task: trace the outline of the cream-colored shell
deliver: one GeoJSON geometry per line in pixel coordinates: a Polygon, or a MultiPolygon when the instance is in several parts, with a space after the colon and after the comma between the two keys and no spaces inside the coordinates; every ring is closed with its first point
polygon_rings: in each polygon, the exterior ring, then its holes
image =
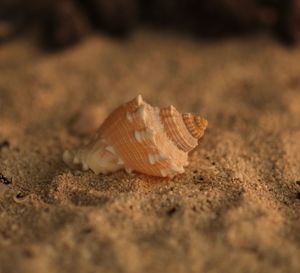
{"type": "Polygon", "coordinates": [[[172,177],[177,174],[184,172],[184,167],[188,165],[188,152],[193,149],[198,145],[198,139],[202,136],[207,125],[207,121],[200,117],[189,114],[181,114],[172,106],[160,109],[147,104],[140,95],[131,101],[122,105],[112,112],[103,123],[99,130],[90,143],[74,152],[66,151],[63,156],[64,161],[70,166],[81,166],[83,170],[91,169],[96,173],[108,173],[116,171],[120,169],[124,169],[128,172],[135,171],[149,175],[165,177],[172,177]]]}

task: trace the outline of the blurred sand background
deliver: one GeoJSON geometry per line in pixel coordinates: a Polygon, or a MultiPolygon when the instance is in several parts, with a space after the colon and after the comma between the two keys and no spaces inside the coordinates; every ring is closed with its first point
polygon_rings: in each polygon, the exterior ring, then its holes
{"type": "Polygon", "coordinates": [[[0,53],[0,272],[138,272],[300,272],[300,48],[289,49],[266,37],[234,38],[208,42],[203,42],[178,34],[140,29],[130,39],[122,42],[103,36],[91,36],[81,44],[59,53],[47,54],[35,47],[28,37],[15,40],[1,46],[0,53]],[[95,123],[100,123],[111,110],[140,93],[151,104],[161,106],[173,105],[181,111],[200,113],[209,120],[209,127],[199,146],[190,156],[190,165],[184,174],[171,179],[162,179],[136,174],[130,176],[121,171],[110,175],[96,175],[89,171],[85,172],[69,170],[62,161],[62,152],[82,142],[95,123]]]}

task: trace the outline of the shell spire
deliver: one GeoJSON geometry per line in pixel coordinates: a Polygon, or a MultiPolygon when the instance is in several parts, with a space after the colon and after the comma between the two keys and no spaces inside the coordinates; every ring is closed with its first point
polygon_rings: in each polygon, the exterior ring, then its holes
{"type": "Polygon", "coordinates": [[[207,121],[200,117],[195,116],[191,114],[182,114],[178,112],[174,106],[163,108],[153,107],[144,101],[141,94],[134,99],[120,106],[109,115],[100,127],[98,131],[89,144],[74,151],[65,151],[63,158],[65,163],[72,167],[80,167],[84,170],[90,169],[97,173],[108,173],[123,169],[127,171],[135,171],[149,175],[165,177],[172,177],[179,173],[184,173],[184,167],[188,165],[188,152],[193,149],[198,145],[198,139],[202,136],[207,125],[207,121]]]}
{"type": "Polygon", "coordinates": [[[194,115],[190,113],[186,113],[182,114],[182,117],[186,127],[192,136],[198,139],[202,137],[206,128],[208,125],[208,124],[207,120],[199,116],[194,115]]]}
{"type": "Polygon", "coordinates": [[[203,118],[194,115],[189,113],[182,114],[177,111],[175,107],[171,105],[171,106],[164,108],[160,109],[160,117],[164,127],[165,131],[168,136],[176,145],[180,149],[186,152],[188,152],[193,149],[198,145],[198,139],[203,136],[205,130],[207,126],[207,121],[203,118]]]}

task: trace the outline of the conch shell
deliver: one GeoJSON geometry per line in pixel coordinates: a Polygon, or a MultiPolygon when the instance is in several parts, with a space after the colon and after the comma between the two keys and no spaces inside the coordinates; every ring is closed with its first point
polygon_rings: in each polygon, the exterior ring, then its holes
{"type": "Polygon", "coordinates": [[[103,123],[94,137],[89,144],[73,152],[69,151],[65,151],[63,158],[66,164],[72,167],[80,166],[84,170],[92,169],[96,174],[103,173],[108,173],[123,169],[128,172],[135,171],[149,175],[163,177],[172,177],[177,174],[184,172],[184,167],[188,165],[188,152],[195,148],[198,144],[198,139],[202,137],[207,126],[208,122],[204,118],[187,113],[181,114],[172,106],[164,108],[153,107],[144,101],[141,94],[134,99],[122,105],[112,112],[103,123]]]}

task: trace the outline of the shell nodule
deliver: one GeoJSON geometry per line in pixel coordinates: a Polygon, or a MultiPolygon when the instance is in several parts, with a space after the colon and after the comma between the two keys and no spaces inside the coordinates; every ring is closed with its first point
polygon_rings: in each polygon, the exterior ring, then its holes
{"type": "Polygon", "coordinates": [[[172,177],[177,174],[184,172],[184,166],[188,166],[188,152],[195,148],[198,144],[198,139],[203,136],[208,123],[204,118],[188,113],[180,114],[173,105],[160,109],[147,104],[143,99],[141,94],[134,99],[122,105],[112,112],[103,123],[96,135],[90,143],[74,152],[66,151],[63,157],[66,164],[73,167],[80,166],[83,170],[90,169],[97,173],[107,173],[116,171],[120,169],[124,169],[128,172],[135,171],[149,175],[164,177],[172,177]]]}

